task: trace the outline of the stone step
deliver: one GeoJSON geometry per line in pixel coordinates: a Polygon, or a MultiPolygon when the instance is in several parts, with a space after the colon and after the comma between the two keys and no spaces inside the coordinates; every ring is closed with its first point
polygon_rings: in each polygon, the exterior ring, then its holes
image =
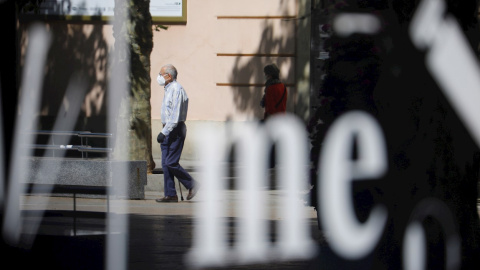
{"type": "MultiPolygon", "coordinates": [[[[146,161],[116,161],[97,159],[81,159],[29,158],[28,162],[30,171],[25,184],[37,183],[42,184],[68,185],[87,186],[114,186],[115,193],[114,197],[118,198],[133,199],[145,199],[145,187],[147,184],[147,168],[146,161]],[[125,174],[124,168],[126,169],[128,183],[126,189],[118,185],[118,179],[125,174]],[[40,167],[45,166],[43,171],[40,167]]],[[[94,195],[98,197],[103,195],[94,195]]]]}

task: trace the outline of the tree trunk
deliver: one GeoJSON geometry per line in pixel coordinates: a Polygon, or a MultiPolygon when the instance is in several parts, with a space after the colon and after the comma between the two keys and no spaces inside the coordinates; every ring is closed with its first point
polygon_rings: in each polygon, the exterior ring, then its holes
{"type": "MultiPolygon", "coordinates": [[[[127,155],[130,160],[147,160],[147,173],[151,173],[155,167],[155,163],[152,156],[151,113],[151,108],[150,99],[151,93],[150,80],[150,56],[153,46],[152,21],[149,9],[150,0],[132,0],[128,1],[116,1],[115,14],[124,10],[120,5],[127,5],[126,9],[130,13],[126,20],[122,22],[115,22],[113,31],[115,39],[128,36],[127,48],[121,48],[115,47],[115,55],[120,58],[116,61],[127,61],[121,57],[127,49],[130,55],[129,88],[129,101],[124,100],[120,108],[119,118],[128,118],[129,127],[128,130],[128,150],[127,155]]],[[[116,150],[121,147],[126,146],[125,143],[116,141],[116,150]]],[[[121,149],[116,153],[124,153],[121,149]]]]}

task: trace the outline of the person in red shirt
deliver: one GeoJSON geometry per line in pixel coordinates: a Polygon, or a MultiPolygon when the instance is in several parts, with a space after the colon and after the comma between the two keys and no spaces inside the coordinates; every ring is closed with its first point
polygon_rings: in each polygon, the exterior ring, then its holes
{"type": "Polygon", "coordinates": [[[264,95],[261,102],[261,106],[265,109],[264,116],[264,121],[270,116],[274,114],[286,112],[287,96],[287,90],[285,84],[280,81],[279,76],[280,71],[278,67],[274,64],[269,64],[264,67],[264,73],[266,82],[265,85],[264,95]]]}
{"type": "MultiPolygon", "coordinates": [[[[264,67],[264,74],[266,82],[265,85],[264,95],[260,103],[260,104],[265,110],[264,114],[264,118],[262,122],[267,120],[271,116],[277,114],[281,114],[286,112],[287,96],[287,90],[285,84],[280,81],[279,76],[280,71],[276,64],[269,64],[264,67]]],[[[273,144],[270,153],[269,164],[269,168],[274,168],[276,163],[276,154],[275,147],[273,144]]]]}

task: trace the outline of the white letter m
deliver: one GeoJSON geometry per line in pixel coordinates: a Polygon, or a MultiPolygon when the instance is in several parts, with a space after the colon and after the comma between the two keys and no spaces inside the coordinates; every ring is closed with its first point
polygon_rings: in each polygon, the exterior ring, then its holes
{"type": "Polygon", "coordinates": [[[308,259],[316,254],[316,245],[310,237],[310,230],[306,222],[306,206],[300,201],[299,192],[306,187],[308,176],[308,152],[307,137],[304,126],[298,119],[291,115],[271,117],[263,126],[256,123],[244,123],[228,137],[225,130],[217,131],[208,128],[201,132],[198,143],[202,170],[198,180],[202,183],[202,199],[196,205],[196,222],[193,233],[192,249],[187,256],[188,263],[194,267],[219,266],[233,264],[263,263],[273,261],[308,259]],[[279,183],[288,192],[280,199],[281,219],[278,229],[277,241],[273,244],[268,241],[267,205],[268,203],[262,190],[266,185],[268,156],[270,147],[274,142],[276,146],[276,157],[278,164],[279,183]],[[235,146],[237,162],[243,167],[238,173],[238,182],[240,193],[239,203],[235,206],[241,218],[236,229],[236,241],[233,247],[229,247],[224,219],[226,215],[226,204],[230,203],[225,196],[225,162],[231,146],[235,146]]]}

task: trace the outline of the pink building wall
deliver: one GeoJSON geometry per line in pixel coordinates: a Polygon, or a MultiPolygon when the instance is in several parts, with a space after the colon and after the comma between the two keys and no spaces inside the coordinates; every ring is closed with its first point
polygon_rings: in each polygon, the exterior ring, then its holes
{"type": "MultiPolygon", "coordinates": [[[[276,63],[281,70],[281,80],[286,83],[289,91],[287,109],[305,119],[308,114],[309,47],[308,40],[305,36],[310,34],[309,24],[297,18],[309,11],[310,0],[191,0],[187,2],[187,23],[162,24],[168,26],[167,30],[154,31],[153,41],[154,45],[151,57],[151,93],[153,152],[155,158],[160,158],[160,150],[155,140],[156,136],[161,129],[160,110],[164,89],[156,83],[156,77],[163,64],[174,64],[179,71],[178,80],[185,88],[190,98],[187,122],[188,133],[183,158],[196,158],[195,149],[192,139],[197,128],[204,125],[211,125],[221,128],[227,120],[237,122],[261,119],[263,112],[259,105],[264,89],[263,67],[270,63],[276,63]]],[[[49,119],[56,114],[63,101],[63,97],[69,77],[79,70],[88,76],[88,87],[82,110],[85,120],[85,129],[94,129],[105,121],[105,98],[108,79],[107,72],[108,54],[114,43],[111,24],[106,23],[57,21],[47,21],[47,25],[54,37],[48,58],[50,63],[46,69],[42,107],[40,114],[45,120],[40,128],[47,128],[49,119]]],[[[28,44],[25,32],[28,22],[22,22],[19,27],[23,34],[20,38],[22,53],[28,44]]]]}

